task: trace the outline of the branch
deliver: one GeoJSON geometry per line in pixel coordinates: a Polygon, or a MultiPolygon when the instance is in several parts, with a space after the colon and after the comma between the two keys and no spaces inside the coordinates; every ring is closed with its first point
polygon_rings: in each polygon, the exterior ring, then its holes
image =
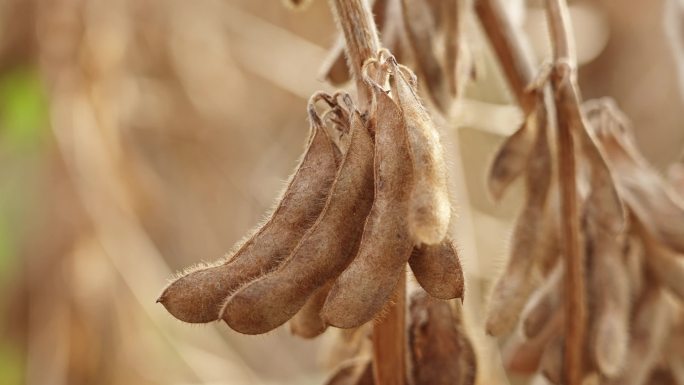
{"type": "Polygon", "coordinates": [[[353,76],[356,81],[359,101],[359,105],[365,110],[370,99],[370,90],[362,79],[362,68],[363,64],[367,59],[375,56],[380,47],[380,43],[377,30],[370,7],[366,1],[362,0],[330,0],[332,9],[335,15],[339,29],[342,30],[345,40],[345,45],[349,66],[353,76]]]}
{"type": "Polygon", "coordinates": [[[483,28],[498,58],[511,89],[526,116],[530,114],[535,110],[538,101],[533,92],[527,92],[527,86],[533,81],[535,71],[531,59],[524,49],[520,37],[502,8],[499,0],[477,0],[474,5],[483,28]]]}
{"type": "Polygon", "coordinates": [[[547,0],[547,15],[553,50],[555,64],[551,74],[551,81],[556,104],[559,156],[558,162],[561,197],[561,225],[562,243],[565,259],[565,292],[567,297],[565,303],[566,320],[565,324],[564,383],[568,385],[578,385],[582,383],[583,369],[583,349],[586,331],[586,302],[583,254],[580,249],[580,231],[577,201],[576,168],[574,154],[573,131],[586,130],[581,114],[579,93],[576,81],[576,62],[567,6],[564,0],[547,0]]]}

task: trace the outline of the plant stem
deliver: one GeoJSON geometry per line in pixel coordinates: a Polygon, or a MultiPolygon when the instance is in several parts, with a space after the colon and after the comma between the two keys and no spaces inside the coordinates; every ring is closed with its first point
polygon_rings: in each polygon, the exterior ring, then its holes
{"type": "Polygon", "coordinates": [[[367,59],[375,56],[380,47],[380,43],[377,30],[370,7],[366,1],[362,0],[330,0],[336,19],[338,26],[342,31],[345,39],[345,47],[349,66],[353,76],[356,80],[359,104],[365,110],[370,99],[370,90],[362,79],[362,68],[363,64],[367,59]]]}
{"type": "Polygon", "coordinates": [[[405,273],[403,273],[398,284],[394,294],[394,302],[387,311],[384,317],[374,320],[372,337],[373,349],[373,369],[375,384],[390,385],[406,385],[406,365],[405,361],[406,331],[406,317],[405,313],[406,301],[406,284],[405,273]]]}
{"type": "Polygon", "coordinates": [[[527,86],[534,80],[534,67],[529,55],[523,48],[522,42],[501,5],[499,0],[477,0],[474,5],[483,28],[497,56],[513,93],[525,114],[529,116],[536,108],[538,98],[532,93],[526,90],[527,86]]]}
{"type": "Polygon", "coordinates": [[[580,250],[580,234],[577,201],[576,170],[574,154],[573,130],[585,130],[580,110],[580,99],[576,79],[576,61],[574,53],[574,43],[571,39],[569,15],[565,0],[546,0],[547,15],[553,50],[555,64],[551,74],[551,81],[555,99],[558,130],[559,159],[558,160],[562,221],[561,225],[562,243],[565,259],[565,291],[566,295],[565,312],[564,383],[568,385],[578,385],[582,383],[583,369],[583,352],[586,330],[586,308],[583,254],[580,250]]]}
{"type": "MultiPolygon", "coordinates": [[[[373,370],[375,383],[385,385],[406,385],[406,379],[406,329],[405,325],[406,309],[406,278],[404,273],[401,277],[394,294],[394,303],[388,308],[385,316],[374,321],[372,338],[373,348],[373,370]]],[[[362,70],[364,62],[368,59],[375,56],[380,48],[380,44],[376,26],[369,5],[363,0],[330,0],[339,27],[342,31],[345,39],[345,48],[350,69],[356,81],[359,107],[364,111],[368,110],[371,91],[362,79],[362,70]]]]}

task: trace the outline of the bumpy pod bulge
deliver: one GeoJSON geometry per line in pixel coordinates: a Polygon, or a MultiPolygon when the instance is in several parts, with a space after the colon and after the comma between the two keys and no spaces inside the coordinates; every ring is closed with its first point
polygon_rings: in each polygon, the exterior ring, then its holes
{"type": "Polygon", "coordinates": [[[248,284],[228,298],[221,311],[221,316],[232,329],[245,334],[261,334],[276,328],[292,317],[300,309],[315,290],[329,280],[340,274],[356,253],[363,228],[363,224],[370,210],[373,198],[373,145],[372,140],[358,112],[353,112],[349,148],[345,155],[325,206],[318,219],[306,233],[288,258],[273,272],[248,284]]]}
{"type": "Polygon", "coordinates": [[[313,338],[321,334],[327,329],[327,325],[320,315],[321,310],[332,286],[335,281],[331,280],[324,285],[320,287],[312,294],[304,305],[289,322],[291,333],[303,338],[313,338]]]}
{"type": "Polygon", "coordinates": [[[409,264],[414,275],[419,284],[432,296],[441,299],[463,298],[464,294],[464,281],[463,272],[455,245],[452,239],[447,236],[444,241],[437,245],[424,245],[414,247],[413,251],[409,260],[409,264]]]}
{"type": "Polygon", "coordinates": [[[431,245],[440,243],[446,235],[448,228],[451,212],[447,184],[447,170],[439,134],[430,117],[417,95],[417,91],[412,85],[410,80],[413,74],[403,67],[396,66],[395,75],[390,78],[390,83],[393,95],[402,111],[407,130],[413,168],[413,176],[414,180],[409,203],[408,220],[410,233],[416,243],[423,243],[431,245]]]}
{"type": "Polygon", "coordinates": [[[411,374],[414,385],[432,385],[449,384],[470,385],[474,384],[477,370],[477,363],[473,348],[462,323],[460,304],[455,303],[456,309],[452,309],[448,302],[431,298],[428,294],[421,290],[415,290],[409,300],[409,320],[408,331],[411,374]]]}
{"type": "Polygon", "coordinates": [[[397,283],[404,275],[404,267],[410,256],[413,245],[406,222],[411,189],[412,171],[411,160],[404,122],[401,112],[392,100],[378,85],[372,84],[376,108],[374,113],[377,124],[375,128],[374,185],[374,202],[364,228],[357,256],[340,276],[331,290],[322,312],[323,319],[331,325],[344,328],[356,327],[372,319],[375,314],[380,311],[392,293],[397,283]]]}
{"type": "Polygon", "coordinates": [[[315,113],[310,113],[311,123],[311,134],[306,152],[271,216],[254,234],[241,245],[227,261],[214,266],[191,270],[167,286],[158,299],[173,316],[183,321],[193,323],[204,323],[217,320],[224,301],[232,292],[245,283],[274,268],[289,255],[305,232],[316,220],[323,208],[337,171],[336,154],[337,150],[315,113]]]}

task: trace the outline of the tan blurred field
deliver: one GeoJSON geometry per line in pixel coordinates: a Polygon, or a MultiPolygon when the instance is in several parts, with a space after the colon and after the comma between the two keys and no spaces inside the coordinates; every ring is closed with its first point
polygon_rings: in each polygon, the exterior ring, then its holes
{"type": "MultiPolygon", "coordinates": [[[[0,0],[0,384],[114,384],[322,384],[330,365],[326,364],[336,329],[313,341],[297,339],[286,326],[264,336],[242,336],[219,323],[193,327],[173,319],[155,300],[166,282],[186,266],[219,258],[264,218],[300,155],[307,136],[306,100],[314,91],[335,89],[320,80],[319,67],[338,36],[326,1],[315,0],[303,11],[292,11],[277,1],[217,0],[0,0]]],[[[684,14],[675,1],[571,0],[580,62],[580,83],[585,99],[610,95],[632,120],[640,149],[659,170],[684,186],[680,173],[684,140],[684,14]]],[[[484,336],[481,323],[488,290],[504,264],[506,243],[521,199],[520,185],[500,205],[492,205],[484,186],[485,170],[498,144],[519,125],[521,119],[476,22],[468,26],[477,74],[466,90],[465,98],[440,125],[445,141],[458,217],[452,228],[461,249],[469,295],[466,305],[470,330],[489,378],[506,383],[498,374],[500,358],[493,339],[484,336]]],[[[540,63],[549,59],[540,1],[510,1],[540,63]]]]}

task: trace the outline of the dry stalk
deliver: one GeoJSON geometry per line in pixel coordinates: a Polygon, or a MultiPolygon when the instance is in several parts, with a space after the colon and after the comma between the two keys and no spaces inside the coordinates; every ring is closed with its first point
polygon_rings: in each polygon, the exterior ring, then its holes
{"type": "MultiPolygon", "coordinates": [[[[363,66],[365,61],[375,56],[381,46],[372,13],[367,3],[363,0],[331,0],[331,5],[339,28],[344,34],[347,57],[356,82],[360,109],[368,111],[372,91],[363,80],[363,66]]],[[[394,304],[389,307],[386,316],[374,322],[373,333],[373,369],[375,383],[379,384],[402,385],[406,384],[406,376],[405,347],[406,343],[405,328],[405,306],[406,296],[405,273],[402,273],[394,295],[395,299],[394,304]]]]}
{"type": "Polygon", "coordinates": [[[371,96],[371,91],[363,80],[362,69],[365,61],[370,58],[374,57],[380,48],[380,43],[377,30],[370,7],[366,1],[362,0],[331,0],[331,7],[336,17],[337,24],[339,28],[343,33],[345,41],[345,48],[350,69],[353,74],[357,87],[359,106],[366,112],[371,96]]]}
{"type": "Polygon", "coordinates": [[[571,38],[569,15],[565,0],[547,0],[547,16],[555,63],[550,78],[554,92],[558,133],[558,163],[561,198],[561,218],[562,247],[564,252],[566,277],[565,282],[565,291],[568,298],[565,303],[566,314],[563,376],[567,385],[579,385],[582,380],[583,350],[586,330],[586,307],[583,257],[580,251],[580,230],[577,201],[576,167],[574,154],[573,131],[586,130],[580,112],[580,102],[576,82],[576,61],[574,51],[574,44],[571,38]]]}

